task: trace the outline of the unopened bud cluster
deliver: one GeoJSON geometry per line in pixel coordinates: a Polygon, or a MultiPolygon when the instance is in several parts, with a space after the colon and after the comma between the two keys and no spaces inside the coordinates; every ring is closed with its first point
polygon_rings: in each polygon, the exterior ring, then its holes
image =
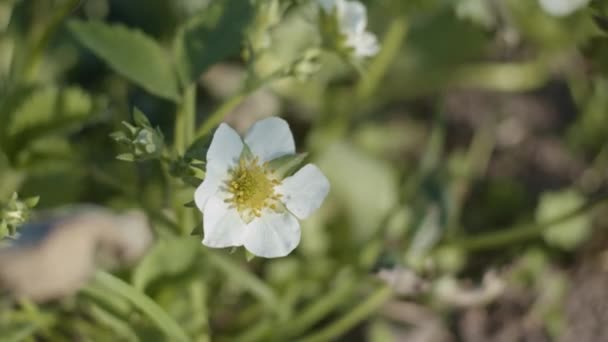
{"type": "Polygon", "coordinates": [[[164,147],[164,136],[158,127],[153,128],[148,120],[143,113],[135,109],[134,114],[134,118],[135,126],[127,122],[122,122],[127,131],[120,131],[114,132],[110,135],[113,139],[128,148],[129,152],[118,155],[117,158],[126,161],[142,161],[161,158],[164,147]]]}
{"type": "Polygon", "coordinates": [[[17,233],[17,229],[29,219],[31,211],[31,209],[37,205],[39,197],[33,197],[21,200],[18,197],[18,193],[14,193],[6,203],[0,204],[0,238],[4,238],[8,236],[13,236],[17,233]]]}

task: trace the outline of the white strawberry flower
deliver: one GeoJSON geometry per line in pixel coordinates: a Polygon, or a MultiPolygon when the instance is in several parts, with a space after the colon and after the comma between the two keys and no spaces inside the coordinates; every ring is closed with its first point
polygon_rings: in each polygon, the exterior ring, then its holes
{"type": "Polygon", "coordinates": [[[339,32],[343,37],[345,46],[352,49],[352,53],[357,57],[370,57],[378,53],[379,49],[378,40],[374,34],[365,30],[367,25],[367,13],[366,8],[360,1],[338,0],[318,0],[324,15],[333,16],[337,22],[337,28],[339,32]]]}
{"type": "Polygon", "coordinates": [[[552,16],[561,17],[567,16],[587,5],[591,0],[539,0],[539,3],[543,10],[552,16]]]}
{"type": "Polygon", "coordinates": [[[203,213],[203,223],[204,237],[202,243],[208,247],[217,248],[244,246],[248,251],[256,256],[270,258],[286,256],[299,244],[301,234],[298,219],[305,219],[320,207],[329,190],[329,181],[314,164],[307,164],[291,176],[283,179],[272,167],[272,161],[282,157],[295,155],[295,146],[293,136],[287,123],[280,118],[272,117],[257,122],[250,128],[243,139],[229,126],[223,122],[215,132],[207,154],[206,177],[195,193],[195,203],[203,213]]]}

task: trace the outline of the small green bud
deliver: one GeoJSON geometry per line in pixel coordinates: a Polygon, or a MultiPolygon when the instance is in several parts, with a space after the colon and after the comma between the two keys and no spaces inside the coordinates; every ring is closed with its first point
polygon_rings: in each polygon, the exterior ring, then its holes
{"type": "Polygon", "coordinates": [[[271,30],[280,23],[284,10],[284,6],[281,7],[280,0],[264,0],[262,1],[256,1],[256,11],[255,9],[256,16],[250,29],[248,35],[251,50],[254,54],[269,48],[271,44],[271,30]]]}
{"type": "Polygon", "coordinates": [[[36,206],[39,200],[38,196],[28,198],[20,200],[16,191],[5,204],[0,205],[0,238],[3,238],[7,236],[12,236],[16,234],[18,228],[27,221],[29,220],[31,209],[36,206]]]}
{"type": "Polygon", "coordinates": [[[321,50],[315,48],[313,49],[308,49],[301,58],[297,59],[292,65],[289,73],[298,80],[303,81],[307,80],[321,69],[321,61],[320,63],[321,50]]]}
{"type": "Polygon", "coordinates": [[[129,149],[129,152],[118,155],[117,159],[125,161],[142,161],[161,158],[164,147],[164,137],[161,131],[157,128],[153,128],[148,120],[142,112],[135,108],[133,116],[136,126],[126,122],[121,123],[127,128],[127,132],[119,131],[110,134],[111,138],[129,149]]]}

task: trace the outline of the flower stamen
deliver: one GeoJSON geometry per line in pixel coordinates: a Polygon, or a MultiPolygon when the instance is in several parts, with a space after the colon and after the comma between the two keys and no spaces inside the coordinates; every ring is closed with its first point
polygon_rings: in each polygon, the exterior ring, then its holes
{"type": "Polygon", "coordinates": [[[281,181],[272,177],[272,172],[267,162],[260,165],[258,157],[250,158],[242,157],[236,166],[229,170],[230,178],[225,181],[227,191],[233,196],[225,199],[225,203],[231,203],[238,211],[244,221],[249,222],[256,217],[261,217],[263,210],[268,209],[276,211],[281,207],[278,204],[281,194],[275,193],[275,187],[281,183],[281,181]]]}

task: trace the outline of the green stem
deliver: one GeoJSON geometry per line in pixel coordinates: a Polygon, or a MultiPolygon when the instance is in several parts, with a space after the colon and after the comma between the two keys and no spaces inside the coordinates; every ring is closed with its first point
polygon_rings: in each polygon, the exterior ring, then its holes
{"type": "Polygon", "coordinates": [[[174,319],[156,303],[150,298],[119,278],[102,271],[96,271],[94,277],[94,281],[109,290],[127,299],[144,314],[161,330],[173,341],[182,341],[186,342],[191,341],[189,337],[174,319]]]}
{"type": "Polygon", "coordinates": [[[240,285],[247,289],[256,297],[268,308],[274,310],[278,315],[282,315],[284,311],[278,298],[273,289],[253,274],[244,269],[230,259],[214,252],[206,252],[206,260],[224,274],[235,283],[240,285]]]}
{"type": "Polygon", "coordinates": [[[220,124],[228,113],[232,112],[243,100],[263,86],[279,79],[289,76],[286,70],[290,70],[291,66],[280,68],[265,77],[259,78],[254,78],[253,81],[247,82],[247,86],[242,90],[224,102],[212,113],[209,116],[200,128],[196,132],[195,136],[198,138],[202,137],[210,133],[212,129],[220,124]]]}
{"type": "Polygon", "coordinates": [[[404,41],[407,33],[408,26],[405,18],[400,18],[393,20],[382,42],[382,49],[372,62],[363,78],[357,87],[357,102],[362,103],[366,102],[376,89],[382,80],[391,64],[399,52],[404,41]]]}
{"type": "Polygon", "coordinates": [[[325,317],[343,303],[345,299],[351,295],[355,289],[357,284],[353,279],[349,278],[341,282],[328,293],[317,299],[314,303],[302,310],[300,314],[295,317],[290,321],[286,331],[280,337],[286,340],[292,337],[300,334],[325,317]]]}
{"type": "Polygon", "coordinates": [[[209,315],[207,307],[207,285],[202,281],[196,281],[191,283],[188,289],[192,304],[193,322],[193,328],[197,335],[197,341],[210,341],[209,330],[209,323],[208,319],[209,315]]]}
{"type": "Polygon", "coordinates": [[[276,328],[276,321],[271,319],[264,319],[250,328],[246,329],[246,331],[239,335],[231,338],[224,338],[220,340],[227,342],[229,341],[248,342],[262,341],[266,340],[266,336],[273,331],[274,328],[276,328]]]}
{"type": "Polygon", "coordinates": [[[194,140],[194,135],[196,115],[196,84],[188,86],[185,90],[184,95],[176,116],[176,120],[174,133],[175,137],[175,149],[179,155],[183,155],[187,148],[194,140]]]}
{"type": "MultiPolygon", "coordinates": [[[[194,140],[194,136],[196,116],[196,84],[192,84],[185,88],[182,102],[177,113],[175,125],[175,142],[174,146],[179,158],[179,156],[183,155],[194,140]]],[[[175,204],[174,209],[177,216],[181,235],[188,235],[194,226],[195,219],[194,212],[176,201],[177,195],[185,189],[182,183],[173,177],[169,177],[170,198],[170,202],[175,204]]],[[[168,172],[167,168],[168,164],[167,160],[161,160],[165,177],[168,172]]]]}
{"type": "Polygon", "coordinates": [[[223,121],[225,116],[232,111],[250,94],[257,89],[257,87],[254,89],[250,89],[246,91],[240,92],[226,101],[216,110],[211,114],[200,128],[196,132],[196,137],[202,137],[208,134],[213,128],[217,126],[223,121]]]}
{"type": "Polygon", "coordinates": [[[26,56],[23,65],[21,74],[24,80],[29,81],[36,75],[42,54],[48,45],[51,38],[55,33],[63,21],[79,4],[81,0],[68,0],[65,4],[58,9],[49,21],[42,34],[38,38],[34,40],[26,56]]]}
{"type": "Polygon", "coordinates": [[[377,289],[365,300],[341,318],[335,321],[328,326],[317,332],[303,338],[298,341],[300,342],[311,342],[332,341],[343,335],[356,325],[371,315],[389,299],[392,294],[392,290],[387,286],[382,286],[377,289]]]}
{"type": "Polygon", "coordinates": [[[546,230],[552,227],[589,211],[601,204],[605,204],[608,199],[608,195],[604,195],[589,202],[578,208],[564,214],[554,219],[544,223],[519,225],[505,230],[501,230],[479,235],[474,237],[456,240],[447,245],[470,251],[486,250],[536,238],[546,230]]]}
{"type": "Polygon", "coordinates": [[[487,119],[489,120],[477,130],[470,145],[466,161],[466,169],[463,175],[455,178],[450,187],[450,199],[451,207],[448,213],[447,224],[447,237],[453,237],[458,233],[462,211],[473,182],[476,178],[482,176],[486,171],[496,142],[495,133],[495,126],[491,119],[487,119]]]}

